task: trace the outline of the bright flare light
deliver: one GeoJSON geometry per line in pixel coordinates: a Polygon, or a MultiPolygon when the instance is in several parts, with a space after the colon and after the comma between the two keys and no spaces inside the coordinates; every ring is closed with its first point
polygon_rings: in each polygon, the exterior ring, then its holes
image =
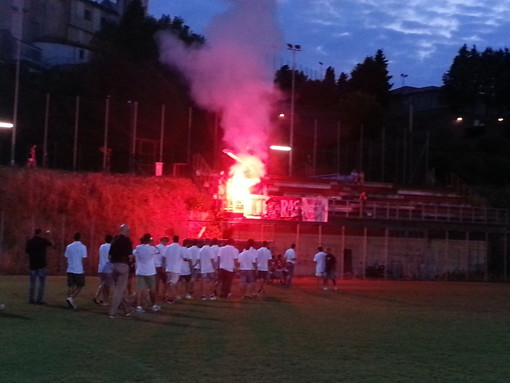
{"type": "Polygon", "coordinates": [[[4,122],[0,122],[0,128],[13,128],[14,125],[12,123],[4,122]]]}
{"type": "Polygon", "coordinates": [[[237,155],[228,150],[222,151],[238,162],[230,168],[230,177],[227,182],[226,189],[228,203],[231,205],[234,212],[244,212],[246,207],[251,206],[252,199],[251,188],[260,182],[261,178],[265,173],[264,165],[259,158],[251,155],[241,154],[237,155]]]}

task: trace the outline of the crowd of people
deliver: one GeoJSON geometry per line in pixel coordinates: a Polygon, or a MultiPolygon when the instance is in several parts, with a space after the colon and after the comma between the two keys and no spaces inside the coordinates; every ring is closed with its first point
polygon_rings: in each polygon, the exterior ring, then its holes
{"type": "MultiPolygon", "coordinates": [[[[157,245],[149,233],[143,235],[138,245],[133,246],[128,225],[122,225],[117,236],[106,235],[99,249],[98,272],[100,283],[92,301],[99,305],[109,306],[108,315],[113,318],[120,314],[129,316],[133,311],[141,313],[148,309],[154,312],[161,311],[160,301],[171,304],[181,299],[190,299],[200,296],[202,300],[214,300],[231,297],[234,277],[238,275],[241,298],[252,299],[265,292],[265,284],[278,282],[287,287],[292,285],[296,260],[295,244],[291,244],[284,254],[274,256],[264,240],[257,249],[254,240],[248,239],[243,249],[238,249],[231,238],[221,245],[216,238],[204,241],[188,240],[181,245],[179,236],[174,236],[171,244],[168,237],[162,237],[157,245]],[[132,287],[136,282],[136,293],[132,287]]],[[[45,305],[44,297],[46,270],[46,251],[52,244],[50,231],[44,237],[41,229],[36,229],[33,238],[27,241],[26,248],[29,258],[30,274],[29,303],[45,305]]],[[[81,233],[75,233],[73,242],[66,247],[65,254],[67,261],[67,296],[65,301],[72,310],[77,308],[76,299],[85,284],[83,261],[87,256],[87,248],[81,241],[81,233]]],[[[321,246],[314,258],[317,278],[321,280],[324,290],[328,289],[328,283],[332,282],[332,288],[336,289],[336,261],[329,248],[324,252],[321,246]]]]}

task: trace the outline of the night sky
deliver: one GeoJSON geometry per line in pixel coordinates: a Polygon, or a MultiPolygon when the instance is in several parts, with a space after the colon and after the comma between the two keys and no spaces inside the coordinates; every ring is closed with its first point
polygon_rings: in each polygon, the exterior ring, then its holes
{"type": "MultiPolygon", "coordinates": [[[[389,64],[389,69],[395,87],[399,87],[405,82],[401,74],[406,74],[405,85],[416,86],[442,85],[442,76],[448,69],[461,46],[466,43],[470,47],[475,45],[479,51],[489,47],[496,49],[508,47],[508,32],[510,28],[510,2],[489,0],[444,0],[439,2],[427,0],[274,0],[277,4],[276,19],[282,30],[282,43],[274,47],[272,52],[267,52],[275,68],[292,62],[292,53],[286,50],[285,43],[300,44],[303,51],[296,54],[296,66],[313,78],[320,78],[328,66],[334,66],[337,75],[343,71],[348,73],[367,56],[373,56],[378,49],[383,49],[389,64]]],[[[206,35],[207,27],[213,18],[238,2],[255,0],[150,0],[149,13],[158,18],[163,14],[182,17],[194,32],[206,35]]]]}

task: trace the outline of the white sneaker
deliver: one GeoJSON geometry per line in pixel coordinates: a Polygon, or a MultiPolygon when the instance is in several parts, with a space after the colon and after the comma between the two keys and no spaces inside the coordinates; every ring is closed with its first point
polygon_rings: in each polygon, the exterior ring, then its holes
{"type": "Polygon", "coordinates": [[[70,308],[75,309],[77,308],[77,306],[74,302],[74,299],[72,297],[68,297],[67,299],[66,297],[66,300],[70,308]]]}
{"type": "Polygon", "coordinates": [[[177,297],[176,295],[176,300],[181,300],[182,298],[182,296],[178,295],[177,297]]]}
{"type": "Polygon", "coordinates": [[[141,313],[145,312],[143,308],[141,306],[137,306],[135,310],[137,313],[141,313]]]}
{"type": "Polygon", "coordinates": [[[327,287],[323,287],[323,290],[326,291],[329,289],[327,287]]]}
{"type": "Polygon", "coordinates": [[[210,300],[214,301],[217,300],[216,296],[212,295],[209,297],[209,301],[210,300]]]}
{"type": "Polygon", "coordinates": [[[152,307],[152,311],[155,312],[157,312],[161,310],[161,306],[157,305],[153,305],[152,307]]]}
{"type": "Polygon", "coordinates": [[[193,299],[193,298],[190,294],[186,294],[185,297],[185,299],[193,299]]]}

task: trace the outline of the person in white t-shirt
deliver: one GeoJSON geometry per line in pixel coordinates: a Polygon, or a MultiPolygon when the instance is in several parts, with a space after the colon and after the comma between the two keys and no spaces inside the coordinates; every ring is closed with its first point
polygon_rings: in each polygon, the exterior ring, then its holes
{"type": "Polygon", "coordinates": [[[191,246],[187,248],[187,257],[191,263],[191,279],[189,287],[190,294],[193,294],[195,282],[199,278],[200,274],[200,261],[199,254],[200,248],[198,245],[198,240],[194,239],[191,246]]]}
{"type": "Polygon", "coordinates": [[[262,245],[257,251],[256,259],[257,261],[257,275],[256,277],[258,282],[257,293],[265,293],[264,286],[268,278],[269,266],[269,262],[272,258],[271,250],[269,250],[267,241],[263,241],[262,245]]]}
{"type": "Polygon", "coordinates": [[[76,309],[77,307],[75,299],[79,294],[85,284],[85,280],[83,264],[83,258],[87,258],[87,251],[86,246],[81,243],[81,234],[78,232],[74,234],[74,241],[66,247],[65,254],[68,263],[67,272],[67,283],[68,289],[66,301],[71,308],[76,309]]]}
{"type": "Polygon", "coordinates": [[[214,254],[211,248],[209,240],[206,240],[206,244],[201,248],[199,252],[201,280],[202,294],[202,300],[215,300],[216,298],[213,294],[213,284],[215,279],[216,269],[216,263],[214,258],[214,254]]]}
{"type": "MultiPolygon", "coordinates": [[[[193,298],[190,292],[191,282],[191,269],[192,265],[188,255],[188,248],[182,246],[183,254],[183,261],[181,264],[181,269],[179,278],[179,282],[178,291],[183,291],[183,295],[185,299],[191,299],[193,298]]],[[[181,297],[178,295],[178,299],[181,297]]]]}
{"type": "Polygon", "coordinates": [[[235,262],[238,258],[240,252],[234,246],[234,239],[229,239],[226,246],[220,247],[219,254],[219,279],[221,287],[220,297],[225,298],[229,298],[231,291],[231,287],[234,276],[235,262]]]}
{"type": "Polygon", "coordinates": [[[323,247],[318,247],[318,251],[315,255],[313,259],[313,260],[316,264],[316,272],[315,274],[317,278],[317,283],[318,285],[322,283],[325,275],[325,266],[326,254],[323,250],[323,247]]]}
{"type": "Polygon", "coordinates": [[[156,305],[156,278],[155,257],[157,253],[156,247],[150,245],[151,239],[151,234],[145,233],[141,239],[141,244],[136,247],[133,252],[136,260],[136,270],[135,272],[137,280],[137,295],[136,299],[137,303],[136,312],[144,312],[142,305],[142,295],[148,290],[153,312],[159,311],[162,308],[158,305],[156,305]]]}
{"type": "Polygon", "coordinates": [[[166,292],[166,275],[165,258],[165,254],[169,240],[168,236],[160,238],[160,243],[155,247],[158,249],[158,253],[155,258],[156,274],[156,291],[157,295],[163,296],[166,292]]]}
{"type": "Polygon", "coordinates": [[[296,255],[295,250],[296,244],[292,243],[289,249],[287,249],[284,255],[285,261],[285,271],[286,269],[285,276],[285,286],[287,287],[291,287],[294,271],[296,259],[296,255]]]}
{"type": "Polygon", "coordinates": [[[165,302],[169,303],[173,303],[177,296],[177,288],[182,267],[185,257],[185,248],[179,245],[179,236],[173,236],[173,243],[166,248],[165,256],[167,287],[165,297],[165,302]]]}
{"type": "Polygon", "coordinates": [[[99,304],[108,305],[107,301],[109,300],[110,287],[113,283],[112,274],[112,268],[111,264],[109,260],[109,253],[113,236],[109,234],[104,237],[104,243],[99,248],[99,255],[98,272],[100,280],[100,284],[96,293],[93,299],[93,303],[99,304]]]}
{"type": "Polygon", "coordinates": [[[251,239],[249,239],[245,248],[239,255],[238,259],[239,263],[240,275],[240,283],[241,295],[245,298],[253,298],[254,296],[255,273],[257,258],[257,252],[253,246],[255,242],[251,239]]]}
{"type": "Polygon", "coordinates": [[[215,277],[213,284],[213,294],[216,298],[219,294],[218,290],[219,282],[218,276],[219,260],[218,255],[219,257],[219,251],[220,247],[217,242],[219,242],[217,238],[213,238],[211,244],[211,250],[213,255],[213,259],[216,267],[214,275],[215,277]]]}

